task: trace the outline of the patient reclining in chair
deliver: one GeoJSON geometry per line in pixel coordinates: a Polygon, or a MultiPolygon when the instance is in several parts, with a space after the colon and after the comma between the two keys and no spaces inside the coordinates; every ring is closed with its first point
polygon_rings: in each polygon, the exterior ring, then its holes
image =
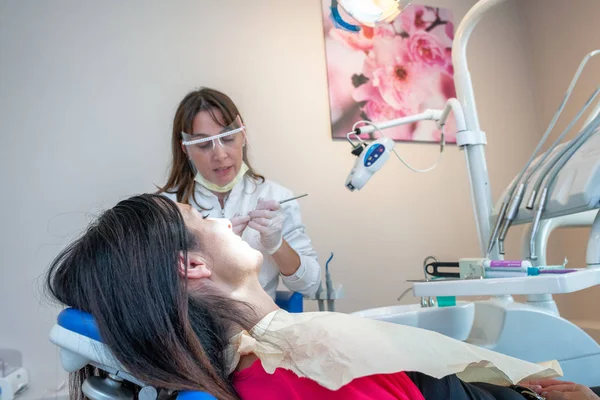
{"type": "MultiPolygon", "coordinates": [[[[102,340],[131,375],[151,386],[171,391],[188,390],[206,391],[219,399],[407,399],[525,399],[541,393],[549,399],[600,399],[588,388],[549,379],[561,375],[557,363],[532,364],[460,342],[433,332],[336,313],[313,313],[291,314],[279,309],[259,283],[258,274],[263,256],[240,239],[225,220],[206,219],[195,209],[156,195],[140,195],[123,201],[102,214],[79,239],[63,250],[51,265],[47,278],[49,291],[60,303],[92,314],[98,325],[102,340]],[[531,390],[518,386],[518,381],[531,390]]],[[[73,375],[71,398],[81,398],[79,383],[92,368],[85,368],[73,375]]]]}

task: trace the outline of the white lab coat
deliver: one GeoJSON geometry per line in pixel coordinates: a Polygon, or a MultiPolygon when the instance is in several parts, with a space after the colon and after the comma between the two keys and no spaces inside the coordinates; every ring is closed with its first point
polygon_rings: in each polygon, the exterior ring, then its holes
{"type": "MultiPolygon", "coordinates": [[[[259,275],[259,281],[266,292],[274,298],[281,277],[283,283],[289,290],[307,295],[313,295],[317,290],[321,281],[321,269],[314,249],[302,223],[298,201],[294,200],[283,204],[282,207],[286,215],[283,230],[283,238],[300,257],[300,266],[296,273],[290,276],[281,275],[277,266],[273,259],[266,251],[260,241],[260,234],[248,226],[242,234],[242,239],[255,249],[259,250],[263,254],[264,260],[259,275]]],[[[258,183],[247,175],[232,190],[222,209],[216,196],[200,184],[195,183],[195,194],[197,203],[191,198],[190,203],[204,213],[209,213],[209,217],[231,219],[235,214],[244,215],[255,209],[259,198],[280,201],[295,196],[290,190],[274,182],[267,180],[263,183],[258,183]]],[[[164,193],[164,195],[176,202],[176,193],[164,193]]]]}

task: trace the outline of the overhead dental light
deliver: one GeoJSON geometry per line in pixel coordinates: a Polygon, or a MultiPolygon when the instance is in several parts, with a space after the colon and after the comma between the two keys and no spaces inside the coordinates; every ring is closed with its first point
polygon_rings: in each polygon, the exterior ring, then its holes
{"type": "Polygon", "coordinates": [[[339,12],[338,3],[342,7],[344,11],[361,24],[372,27],[379,23],[386,22],[390,22],[395,19],[398,15],[410,2],[410,0],[332,0],[331,5],[332,18],[337,25],[348,30],[358,32],[360,27],[349,23],[343,20],[339,12]]]}

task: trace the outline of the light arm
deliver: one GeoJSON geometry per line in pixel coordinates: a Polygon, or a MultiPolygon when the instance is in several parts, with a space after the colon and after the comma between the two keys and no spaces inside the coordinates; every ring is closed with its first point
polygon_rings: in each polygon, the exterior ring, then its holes
{"type": "Polygon", "coordinates": [[[421,113],[383,122],[378,122],[371,125],[366,125],[355,129],[354,132],[357,135],[373,133],[377,130],[382,130],[398,126],[403,125],[409,124],[421,121],[428,120],[439,121],[443,114],[443,110],[436,110],[428,109],[421,113]]]}

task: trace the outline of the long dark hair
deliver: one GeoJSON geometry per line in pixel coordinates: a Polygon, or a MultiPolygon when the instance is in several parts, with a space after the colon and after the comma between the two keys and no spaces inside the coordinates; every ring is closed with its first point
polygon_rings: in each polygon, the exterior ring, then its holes
{"type": "MultiPolygon", "coordinates": [[[[198,112],[207,111],[215,122],[220,125],[226,126],[232,123],[238,115],[242,117],[236,105],[225,93],[209,88],[201,88],[187,94],[180,103],[175,114],[171,139],[172,155],[172,162],[168,180],[164,186],[159,188],[159,193],[167,192],[176,194],[177,201],[186,204],[190,204],[190,198],[195,199],[194,183],[195,173],[191,167],[187,156],[181,146],[181,132],[192,133],[193,121],[198,112]],[[225,121],[218,120],[213,112],[219,109],[225,121]]],[[[264,182],[264,177],[256,172],[251,165],[247,151],[247,145],[243,149],[243,160],[249,168],[247,174],[259,183],[264,182]]]]}
{"type": "MultiPolygon", "coordinates": [[[[50,294],[62,304],[91,313],[96,319],[104,342],[128,371],[146,384],[165,389],[206,391],[220,399],[238,399],[229,379],[223,354],[232,327],[250,329],[256,321],[249,306],[215,294],[188,294],[185,277],[179,272],[179,258],[182,253],[187,261],[187,251],[203,248],[197,236],[186,227],[182,216],[175,203],[162,196],[145,194],[119,202],[115,207],[104,212],[85,232],[82,236],[59,254],[50,266],[46,283],[50,294]]],[[[79,385],[91,369],[85,368],[73,377],[72,383],[79,385]]]]}

